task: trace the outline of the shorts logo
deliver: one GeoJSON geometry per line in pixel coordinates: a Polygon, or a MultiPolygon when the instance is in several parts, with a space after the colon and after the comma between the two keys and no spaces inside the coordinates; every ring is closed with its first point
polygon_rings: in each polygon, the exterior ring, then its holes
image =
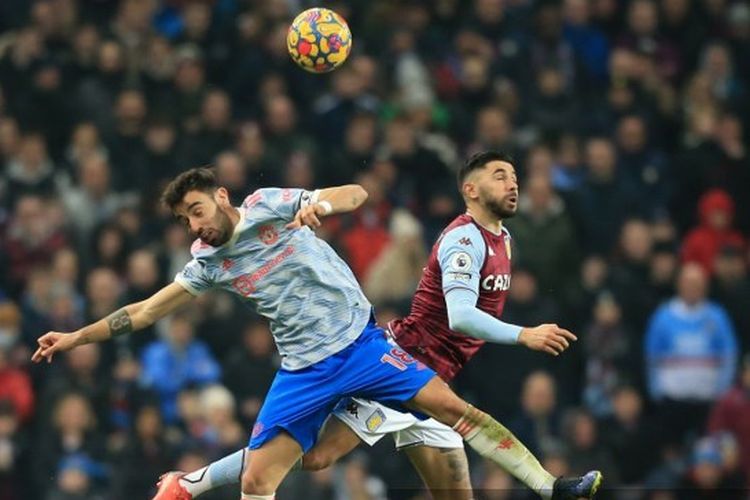
{"type": "Polygon", "coordinates": [[[264,225],[259,228],[258,233],[259,238],[261,242],[267,245],[271,245],[277,242],[279,237],[277,232],[273,225],[264,225]]]}
{"type": "Polygon", "coordinates": [[[369,432],[375,432],[386,421],[386,417],[382,410],[378,409],[373,413],[369,416],[366,421],[366,426],[369,432]]]}
{"type": "Polygon", "coordinates": [[[221,266],[224,271],[228,271],[230,269],[234,266],[234,261],[231,259],[227,258],[222,261],[222,262],[221,266]]]}
{"type": "Polygon", "coordinates": [[[466,252],[457,252],[451,259],[450,266],[452,270],[457,271],[465,271],[471,268],[472,262],[471,256],[466,252]]]}
{"type": "Polygon", "coordinates": [[[258,436],[259,434],[263,432],[264,428],[264,424],[261,422],[256,422],[252,430],[251,437],[254,438],[258,436]]]}
{"type": "Polygon", "coordinates": [[[351,401],[347,404],[346,409],[346,411],[354,417],[358,419],[358,412],[359,406],[356,402],[352,401],[351,401]]]}
{"type": "Polygon", "coordinates": [[[292,198],[293,194],[291,190],[291,189],[286,188],[282,190],[282,202],[289,202],[292,198]]]}

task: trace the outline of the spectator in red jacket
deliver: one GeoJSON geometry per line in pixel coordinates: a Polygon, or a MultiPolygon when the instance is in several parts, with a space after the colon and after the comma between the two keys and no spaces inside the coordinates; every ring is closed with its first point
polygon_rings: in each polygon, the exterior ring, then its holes
{"type": "Polygon", "coordinates": [[[11,346],[0,344],[0,401],[5,400],[10,401],[15,409],[15,413],[21,421],[28,421],[32,414],[34,403],[34,395],[30,379],[27,373],[11,364],[8,357],[11,346]]]}
{"type": "Polygon", "coordinates": [[[687,262],[695,262],[701,265],[707,272],[712,273],[714,260],[720,249],[725,245],[735,245],[744,246],[744,241],[742,235],[732,228],[735,211],[734,201],[725,191],[718,189],[712,189],[701,197],[698,205],[699,225],[686,235],[682,251],[682,261],[687,262]]]}
{"type": "Polygon", "coordinates": [[[741,462],[745,476],[748,480],[748,485],[750,489],[750,352],[744,357],[739,384],[724,395],[712,409],[709,420],[708,429],[711,434],[722,431],[728,431],[734,435],[739,445],[741,462]]]}

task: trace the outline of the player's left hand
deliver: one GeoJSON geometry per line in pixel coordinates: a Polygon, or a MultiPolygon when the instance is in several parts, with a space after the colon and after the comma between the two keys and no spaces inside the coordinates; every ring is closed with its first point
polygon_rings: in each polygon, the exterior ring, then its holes
{"type": "Polygon", "coordinates": [[[55,353],[72,349],[78,345],[78,336],[74,333],[65,333],[52,331],[38,338],[37,342],[39,346],[32,356],[32,362],[38,363],[45,359],[49,363],[51,362],[55,353]]]}
{"type": "Polygon", "coordinates": [[[534,350],[546,352],[552,355],[557,356],[569,347],[571,341],[577,341],[577,337],[571,332],[554,324],[543,324],[533,328],[523,328],[518,338],[518,343],[534,350]]]}
{"type": "Polygon", "coordinates": [[[305,226],[316,228],[322,226],[319,217],[320,216],[326,215],[326,209],[318,203],[305,206],[297,212],[293,221],[285,226],[288,229],[296,229],[305,226]]]}

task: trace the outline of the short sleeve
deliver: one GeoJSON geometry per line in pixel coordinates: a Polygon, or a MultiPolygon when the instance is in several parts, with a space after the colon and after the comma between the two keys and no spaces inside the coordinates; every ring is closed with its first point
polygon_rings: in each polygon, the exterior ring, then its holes
{"type": "Polygon", "coordinates": [[[193,295],[198,295],[212,287],[213,283],[207,272],[204,262],[193,258],[175,277],[174,281],[180,285],[193,295]]]}
{"type": "Polygon", "coordinates": [[[249,195],[243,202],[242,207],[245,208],[266,209],[274,213],[285,220],[292,220],[300,208],[315,202],[317,197],[318,191],[310,191],[294,188],[262,188],[249,195]]]}
{"type": "Polygon", "coordinates": [[[437,256],[441,271],[443,290],[444,294],[454,288],[463,288],[468,289],[478,294],[480,278],[480,272],[484,263],[486,245],[479,230],[471,224],[467,224],[452,229],[443,234],[438,244],[437,256]]]}

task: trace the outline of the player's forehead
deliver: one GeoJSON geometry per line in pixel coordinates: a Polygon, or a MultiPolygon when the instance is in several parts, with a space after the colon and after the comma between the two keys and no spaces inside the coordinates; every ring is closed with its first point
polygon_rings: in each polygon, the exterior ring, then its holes
{"type": "Polygon", "coordinates": [[[516,174],[514,166],[510,163],[506,161],[498,160],[493,160],[484,165],[482,171],[488,174],[493,175],[496,173],[504,173],[507,175],[515,176],[516,174]]]}
{"type": "Polygon", "coordinates": [[[189,214],[200,208],[208,206],[212,201],[210,194],[203,191],[195,190],[191,190],[186,193],[179,204],[175,206],[175,214],[177,215],[184,216],[189,214]]]}

